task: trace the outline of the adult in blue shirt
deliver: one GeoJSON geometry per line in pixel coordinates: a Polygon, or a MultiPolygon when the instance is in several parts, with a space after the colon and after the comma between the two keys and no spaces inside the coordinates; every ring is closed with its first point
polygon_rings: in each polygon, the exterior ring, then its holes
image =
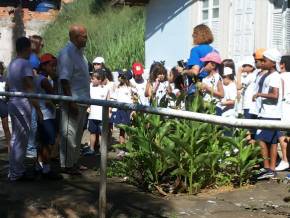
{"type": "Polygon", "coordinates": [[[207,72],[203,71],[204,64],[205,63],[201,61],[201,58],[205,57],[208,53],[215,51],[217,51],[210,45],[214,40],[214,38],[212,32],[208,26],[204,24],[201,24],[194,27],[192,36],[193,38],[193,42],[194,46],[191,50],[189,59],[188,59],[186,68],[184,68],[178,67],[178,71],[188,76],[188,85],[191,85],[193,83],[193,79],[195,76],[200,80],[207,76],[207,72]]]}
{"type": "MultiPolygon", "coordinates": [[[[33,69],[33,76],[36,76],[37,74],[40,63],[40,61],[39,57],[44,44],[43,39],[41,36],[37,35],[33,35],[29,37],[31,44],[31,51],[32,51],[29,57],[29,62],[31,66],[33,69]]],[[[32,109],[31,120],[31,127],[30,132],[27,149],[26,156],[27,157],[31,158],[35,158],[37,156],[36,151],[37,146],[38,146],[36,141],[37,127],[37,116],[36,112],[33,107],[32,109]]]]}

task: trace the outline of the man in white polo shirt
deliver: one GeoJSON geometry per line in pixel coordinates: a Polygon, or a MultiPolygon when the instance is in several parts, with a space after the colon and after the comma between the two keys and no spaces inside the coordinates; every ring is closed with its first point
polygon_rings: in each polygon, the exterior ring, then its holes
{"type": "MultiPolygon", "coordinates": [[[[62,95],[71,96],[81,98],[90,98],[90,89],[89,84],[90,80],[87,60],[83,53],[83,50],[86,45],[87,39],[87,33],[86,28],[80,25],[74,25],[70,27],[69,34],[70,41],[67,44],[60,52],[58,59],[58,72],[62,95]]],[[[60,162],[63,172],[74,175],[80,175],[78,163],[80,152],[80,145],[83,132],[83,124],[85,119],[87,106],[69,102],[69,103],[62,103],[61,126],[60,162]]]]}

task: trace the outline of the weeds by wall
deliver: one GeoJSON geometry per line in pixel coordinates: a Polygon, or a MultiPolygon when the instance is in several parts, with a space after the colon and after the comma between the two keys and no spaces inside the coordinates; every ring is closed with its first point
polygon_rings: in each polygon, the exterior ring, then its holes
{"type": "Polygon", "coordinates": [[[145,46],[144,37],[145,20],[143,7],[127,7],[127,6],[115,8],[109,7],[111,6],[101,1],[89,0],[77,0],[72,3],[63,6],[62,10],[56,21],[50,24],[44,32],[45,45],[44,52],[50,52],[56,55],[68,40],[68,30],[69,26],[75,23],[85,25],[88,30],[88,43],[85,51],[89,61],[92,61],[95,56],[103,56],[106,61],[106,65],[112,69],[123,68],[129,68],[134,61],[139,61],[144,62],[144,50],[145,46]]]}

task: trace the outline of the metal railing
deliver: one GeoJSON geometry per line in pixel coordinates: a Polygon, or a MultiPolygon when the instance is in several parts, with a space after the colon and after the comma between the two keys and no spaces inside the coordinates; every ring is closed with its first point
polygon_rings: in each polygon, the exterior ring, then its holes
{"type": "Polygon", "coordinates": [[[286,123],[281,121],[265,120],[236,119],[230,118],[226,118],[219,116],[192,112],[172,109],[146,106],[136,104],[132,104],[124,103],[114,101],[91,99],[85,99],[68,96],[55,95],[37,94],[18,92],[0,92],[0,96],[15,97],[29,98],[73,102],[81,104],[90,105],[96,105],[103,106],[102,117],[101,150],[100,178],[99,197],[99,218],[106,218],[106,187],[107,179],[106,175],[107,169],[107,150],[108,144],[109,122],[109,107],[117,108],[154,114],[161,115],[165,115],[174,118],[179,118],[202,122],[210,123],[215,124],[232,127],[249,128],[274,129],[285,130],[290,130],[290,123],[286,123]]]}

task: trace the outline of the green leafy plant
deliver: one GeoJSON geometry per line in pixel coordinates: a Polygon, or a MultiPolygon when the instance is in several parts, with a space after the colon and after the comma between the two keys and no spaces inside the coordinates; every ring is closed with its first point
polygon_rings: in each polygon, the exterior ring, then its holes
{"type": "Polygon", "coordinates": [[[85,51],[87,59],[91,61],[97,56],[102,56],[105,58],[107,66],[112,69],[130,68],[134,61],[139,61],[144,64],[145,46],[144,34],[145,30],[145,16],[143,7],[131,7],[125,6],[116,8],[112,8],[109,2],[98,0],[76,0],[69,4],[64,4],[60,13],[54,22],[53,22],[44,30],[43,35],[45,42],[44,52],[48,52],[57,55],[61,48],[63,48],[68,40],[68,32],[69,26],[76,23],[85,25],[88,31],[88,41],[85,51]]]}
{"type": "Polygon", "coordinates": [[[259,155],[260,153],[260,147],[256,144],[249,144],[246,139],[247,131],[245,130],[240,130],[238,129],[234,132],[233,137],[223,137],[222,141],[227,149],[230,154],[225,157],[223,164],[223,169],[230,173],[232,175],[232,179],[235,184],[239,186],[243,185],[245,183],[249,182],[255,170],[254,170],[257,164],[263,160],[259,155]]]}
{"type": "MultiPolygon", "coordinates": [[[[128,135],[128,140],[126,144],[116,146],[128,151],[129,155],[122,160],[125,171],[134,183],[146,189],[151,191],[156,189],[163,194],[167,192],[175,193],[180,192],[187,192],[191,194],[199,192],[201,188],[226,185],[233,183],[240,186],[248,182],[254,173],[253,169],[261,159],[258,158],[259,150],[258,146],[249,144],[246,140],[246,131],[238,130],[233,131],[224,127],[216,125],[181,119],[169,119],[169,117],[149,114],[137,113],[132,126],[121,126],[128,135]],[[228,135],[232,134],[232,136],[224,136],[228,135]]],[[[198,93],[191,99],[187,99],[186,109],[188,110],[210,114],[215,114],[215,106],[211,103],[204,102],[202,96],[198,93]]]]}

